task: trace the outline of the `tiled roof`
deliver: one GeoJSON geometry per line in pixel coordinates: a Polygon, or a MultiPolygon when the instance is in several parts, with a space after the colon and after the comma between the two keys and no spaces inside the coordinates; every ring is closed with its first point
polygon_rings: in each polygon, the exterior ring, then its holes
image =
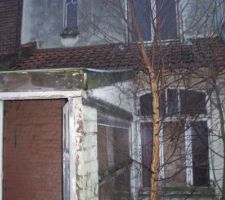
{"type": "Polygon", "coordinates": [[[29,57],[25,57],[19,60],[19,61],[13,68],[18,70],[27,69],[62,68],[69,68],[73,67],[80,68],[114,68],[133,67],[140,63],[140,57],[136,54],[138,53],[137,49],[132,49],[128,47],[123,47],[119,45],[104,45],[88,47],[71,48],[51,49],[38,49],[33,51],[29,57]],[[124,48],[122,51],[121,48],[124,48]]]}
{"type": "MultiPolygon", "coordinates": [[[[24,47],[25,51],[17,62],[8,69],[12,70],[46,69],[55,68],[87,68],[110,69],[130,69],[139,68],[144,66],[137,45],[132,44],[128,45],[122,44],[110,44],[104,45],[88,47],[71,48],[49,49],[35,49],[27,51],[30,47],[24,47]]],[[[177,67],[200,66],[208,64],[225,67],[225,45],[223,41],[218,38],[210,39],[199,39],[195,40],[190,44],[183,44],[176,42],[160,45],[160,48],[156,50],[151,46],[146,47],[148,55],[151,57],[154,51],[155,58],[154,59],[155,63],[159,62],[167,67],[177,67]]]]}

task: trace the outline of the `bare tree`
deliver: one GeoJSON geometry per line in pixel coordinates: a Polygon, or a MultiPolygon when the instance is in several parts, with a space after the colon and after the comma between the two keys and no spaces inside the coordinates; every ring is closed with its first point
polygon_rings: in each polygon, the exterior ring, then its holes
{"type": "MultiPolygon", "coordinates": [[[[140,65],[145,66],[142,69],[149,79],[149,88],[151,89],[152,101],[148,104],[152,104],[153,148],[151,165],[148,168],[151,174],[149,182],[151,186],[150,199],[155,200],[159,199],[160,182],[159,179],[160,170],[166,166],[177,162],[177,159],[182,159],[177,155],[177,149],[186,147],[180,147],[184,140],[179,132],[179,128],[188,129],[191,127],[197,129],[193,132],[197,133],[198,128],[195,124],[199,117],[199,113],[192,114],[189,110],[188,115],[182,110],[176,111],[181,113],[185,116],[182,120],[184,120],[187,127],[183,127],[181,120],[177,125],[177,135],[173,136],[169,135],[169,137],[164,139],[167,146],[174,145],[174,148],[168,149],[170,155],[165,158],[164,166],[160,166],[160,133],[162,129],[167,129],[165,120],[160,113],[160,96],[171,86],[178,88],[181,86],[188,91],[197,88],[207,91],[209,96],[214,92],[216,98],[214,102],[207,100],[211,103],[215,104],[216,109],[218,109],[221,134],[224,149],[225,143],[224,136],[225,132],[224,127],[224,113],[223,102],[221,102],[218,84],[218,76],[215,71],[209,63],[208,57],[213,55],[206,50],[210,45],[206,42],[215,37],[214,24],[214,18],[217,11],[216,6],[211,0],[204,3],[197,1],[186,0],[180,1],[176,1],[175,7],[177,12],[176,25],[180,27],[176,33],[171,32],[167,33],[169,26],[173,26],[173,24],[166,24],[172,21],[166,20],[168,10],[165,9],[166,6],[170,5],[172,1],[158,1],[158,3],[153,5],[151,1],[145,1],[148,2],[144,7],[143,16],[147,15],[150,20],[149,26],[151,26],[152,41],[150,47],[146,40],[146,34],[143,28],[146,28],[147,23],[142,24],[142,19],[138,15],[136,5],[137,2],[133,0],[128,0],[128,14],[124,13],[124,9],[114,2],[106,2],[112,4],[116,12],[120,14],[120,18],[127,26],[129,39],[134,39],[137,48],[140,54],[141,60],[140,65]],[[198,49],[198,43],[192,43],[198,36],[207,37],[202,48],[198,49]],[[176,34],[176,39],[184,42],[169,40],[170,34],[176,34]],[[202,69],[210,69],[206,75],[202,76],[202,69]],[[190,12],[189,18],[179,17],[185,15],[190,12]],[[182,68],[183,66],[187,67],[195,65],[187,69],[182,68]],[[194,75],[195,81],[189,79],[194,75]],[[170,65],[174,65],[174,69],[171,69],[170,65]],[[171,52],[173,48],[176,52],[171,52]],[[204,56],[200,55],[204,51],[204,56]],[[210,90],[208,87],[210,84],[210,90]]],[[[172,179],[184,169],[178,169],[175,173],[165,178],[172,179]]],[[[220,189],[222,194],[222,200],[225,195],[224,183],[225,177],[223,176],[223,183],[220,189]]],[[[183,97],[185,99],[187,94],[183,91],[179,90],[180,93],[184,92],[179,98],[183,97]]],[[[110,40],[111,36],[104,33],[104,37],[110,40]]],[[[217,54],[210,62],[217,59],[217,54]]],[[[221,78],[224,75],[222,69],[221,78]]],[[[186,165],[187,168],[194,167],[186,165]]],[[[189,155],[183,154],[184,157],[189,155]]],[[[220,155],[224,159],[224,155],[220,155]]]]}

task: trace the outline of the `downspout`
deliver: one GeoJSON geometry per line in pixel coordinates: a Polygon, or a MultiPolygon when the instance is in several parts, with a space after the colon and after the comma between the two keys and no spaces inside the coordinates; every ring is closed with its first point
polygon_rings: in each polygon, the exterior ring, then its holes
{"type": "Polygon", "coordinates": [[[222,0],[216,0],[216,6],[215,21],[216,31],[218,32],[220,36],[223,40],[225,43],[225,31],[223,31],[223,27],[222,25],[223,21],[222,10],[222,6],[220,5],[224,4],[220,1],[222,0]]]}

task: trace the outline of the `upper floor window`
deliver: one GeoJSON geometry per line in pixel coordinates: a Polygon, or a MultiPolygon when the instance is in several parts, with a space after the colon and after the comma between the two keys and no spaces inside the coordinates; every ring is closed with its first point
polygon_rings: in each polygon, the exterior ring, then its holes
{"type": "Polygon", "coordinates": [[[172,39],[176,39],[177,37],[177,27],[176,8],[176,4],[175,0],[156,0],[156,20],[159,27],[159,33],[160,39],[165,40],[172,39]]]}
{"type": "Polygon", "coordinates": [[[64,23],[64,27],[70,29],[77,29],[78,27],[78,19],[77,21],[78,15],[78,11],[77,13],[78,7],[78,0],[65,0],[65,12],[64,17],[65,15],[64,23]]]}
{"type": "Polygon", "coordinates": [[[133,35],[134,33],[133,39],[137,41],[138,39],[139,41],[137,31],[141,34],[142,39],[145,41],[151,41],[153,38],[155,33],[152,19],[157,19],[153,21],[156,21],[155,28],[160,31],[159,32],[159,38],[162,40],[176,39],[177,37],[177,23],[176,4],[175,0],[156,0],[155,2],[150,0],[134,0],[134,16],[137,23],[137,26],[134,27],[133,35]],[[136,30],[138,27],[139,31],[136,30]]]}
{"type": "Polygon", "coordinates": [[[151,31],[152,27],[151,22],[151,5],[149,0],[134,0],[134,20],[136,20],[137,26],[134,26],[134,29],[133,36],[134,40],[138,40],[138,31],[136,30],[135,29],[139,29],[139,31],[143,40],[146,41],[151,41],[152,36],[151,31]]]}

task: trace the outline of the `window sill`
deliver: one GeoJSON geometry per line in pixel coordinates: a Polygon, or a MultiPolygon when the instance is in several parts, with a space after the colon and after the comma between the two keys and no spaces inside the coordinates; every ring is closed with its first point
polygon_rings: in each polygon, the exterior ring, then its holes
{"type": "MultiPolygon", "coordinates": [[[[214,197],[215,197],[215,192],[214,188],[210,187],[201,187],[193,186],[191,187],[186,186],[182,187],[163,187],[160,191],[160,197],[164,198],[168,199],[167,198],[171,199],[172,198],[176,198],[185,199],[190,197],[194,198],[211,199],[214,197]]],[[[140,194],[142,196],[149,196],[150,194],[150,188],[145,187],[141,189],[140,194]]]]}
{"type": "Polygon", "coordinates": [[[62,37],[61,35],[61,42],[64,47],[74,47],[77,42],[78,42],[79,38],[79,36],[72,36],[62,37]]]}
{"type": "Polygon", "coordinates": [[[189,186],[185,187],[166,187],[162,188],[161,193],[162,196],[195,196],[206,196],[208,197],[213,196],[215,195],[215,191],[214,188],[210,187],[196,186],[187,187],[189,186]]]}

